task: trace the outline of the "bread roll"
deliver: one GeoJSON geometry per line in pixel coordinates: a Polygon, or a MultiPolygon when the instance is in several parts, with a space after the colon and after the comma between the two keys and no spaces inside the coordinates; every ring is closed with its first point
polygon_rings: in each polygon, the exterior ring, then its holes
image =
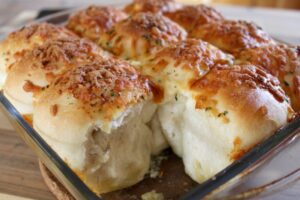
{"type": "Polygon", "coordinates": [[[159,13],[161,14],[175,11],[176,10],[181,7],[181,4],[175,2],[177,1],[174,0],[134,0],[131,4],[127,5],[124,10],[128,13],[132,15],[141,12],[146,12],[159,13]]]}
{"type": "Polygon", "coordinates": [[[185,41],[181,41],[160,49],[155,52],[144,60],[141,61],[141,65],[140,72],[148,76],[155,83],[159,86],[160,92],[160,98],[156,99],[159,104],[157,115],[156,123],[160,125],[160,129],[153,129],[153,131],[159,131],[163,132],[165,137],[175,153],[182,156],[182,148],[176,144],[182,141],[182,134],[181,130],[182,118],[182,113],[184,112],[186,103],[189,99],[193,99],[193,92],[191,89],[191,83],[201,78],[213,68],[218,65],[228,65],[233,63],[231,56],[224,53],[215,47],[203,41],[196,39],[188,39],[185,41]],[[162,117],[164,114],[165,107],[169,108],[169,105],[171,105],[169,117],[162,117]]]}
{"type": "Polygon", "coordinates": [[[253,23],[251,23],[244,21],[238,21],[224,20],[222,21],[218,21],[205,24],[201,24],[196,26],[191,32],[189,37],[199,38],[204,40],[216,46],[222,50],[229,53],[236,54],[243,50],[251,48],[258,47],[266,45],[273,44],[274,42],[270,36],[259,27],[253,23]]]}
{"type": "Polygon", "coordinates": [[[228,67],[216,67],[211,70],[202,78],[193,82],[191,88],[194,92],[194,99],[190,98],[178,97],[177,102],[171,102],[159,108],[159,118],[162,123],[165,134],[177,154],[182,157],[185,167],[185,171],[191,178],[200,183],[212,177],[234,161],[240,158],[250,149],[274,133],[275,130],[287,123],[293,113],[293,111],[286,100],[286,96],[280,87],[278,80],[261,69],[252,65],[230,66],[228,67]],[[177,132],[173,132],[176,128],[177,132]]]}
{"type": "Polygon", "coordinates": [[[159,102],[162,103],[172,100],[176,100],[178,95],[190,95],[191,92],[190,87],[191,82],[201,78],[203,76],[212,68],[217,65],[228,65],[233,63],[232,56],[224,53],[220,50],[206,42],[196,39],[188,39],[185,41],[181,41],[159,49],[145,59],[141,59],[141,64],[140,71],[145,75],[149,76],[153,82],[157,84],[161,89],[162,96],[159,102]]]}
{"type": "Polygon", "coordinates": [[[185,6],[178,10],[174,12],[166,13],[165,15],[182,26],[189,32],[193,30],[195,26],[201,26],[207,23],[210,23],[216,21],[220,21],[224,20],[224,18],[221,13],[218,12],[218,11],[211,7],[202,4],[198,5],[190,6],[185,6]]]}
{"type": "Polygon", "coordinates": [[[94,5],[78,12],[71,16],[66,27],[78,34],[79,36],[88,38],[93,41],[97,41],[105,32],[110,31],[113,25],[118,22],[126,18],[127,18],[127,14],[119,9],[118,8],[106,6],[107,7],[98,6],[94,6],[94,5]]]}
{"type": "Polygon", "coordinates": [[[168,44],[176,42],[185,39],[187,34],[184,29],[177,24],[173,22],[169,19],[159,14],[147,13],[139,13],[127,19],[116,24],[112,30],[112,31],[107,33],[104,37],[100,38],[99,43],[104,49],[106,49],[116,55],[125,59],[140,59],[140,58],[150,54],[156,48],[160,48],[168,44]]]}
{"type": "Polygon", "coordinates": [[[59,77],[46,89],[38,96],[35,105],[33,119],[34,127],[46,141],[58,154],[81,178],[93,191],[99,194],[127,187],[141,181],[148,170],[152,146],[152,138],[151,131],[146,124],[151,119],[156,107],[150,101],[152,95],[149,83],[147,79],[137,73],[135,69],[125,62],[110,59],[79,66],[70,70],[63,75],[59,77]]]}
{"type": "Polygon", "coordinates": [[[23,50],[28,50],[32,49],[36,46],[40,45],[49,40],[61,38],[65,38],[76,37],[73,33],[62,27],[60,27],[46,23],[42,23],[40,24],[34,24],[23,28],[17,31],[10,34],[7,38],[0,42],[0,89],[1,89],[5,81],[7,74],[7,69],[10,65],[14,63],[16,59],[23,57],[23,50]]]}
{"type": "Polygon", "coordinates": [[[238,55],[239,61],[237,62],[248,62],[261,67],[265,69],[279,79],[282,87],[291,100],[292,106],[295,111],[300,111],[300,47],[293,47],[282,44],[276,45],[271,45],[254,48],[243,51],[238,55]]]}
{"type": "Polygon", "coordinates": [[[77,65],[91,62],[97,59],[101,59],[104,57],[108,57],[108,53],[106,53],[96,45],[84,39],[71,38],[69,39],[63,39],[51,40],[40,46],[36,46],[31,50],[24,50],[21,58],[10,66],[8,70],[8,75],[3,89],[5,95],[14,105],[21,114],[32,114],[32,106],[34,94],[39,92],[49,85],[53,79],[68,70],[77,65]]]}

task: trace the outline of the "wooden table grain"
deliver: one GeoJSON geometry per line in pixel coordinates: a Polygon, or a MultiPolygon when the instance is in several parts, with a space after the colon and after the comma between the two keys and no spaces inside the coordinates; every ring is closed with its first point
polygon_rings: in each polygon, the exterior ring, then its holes
{"type": "Polygon", "coordinates": [[[12,199],[16,199],[16,196],[24,197],[32,199],[41,200],[55,200],[54,196],[50,193],[48,189],[44,183],[40,173],[36,156],[33,152],[20,138],[15,131],[2,129],[0,132],[0,199],[5,200],[10,198],[12,199]],[[1,193],[15,195],[10,197],[6,195],[1,196],[1,193]]]}

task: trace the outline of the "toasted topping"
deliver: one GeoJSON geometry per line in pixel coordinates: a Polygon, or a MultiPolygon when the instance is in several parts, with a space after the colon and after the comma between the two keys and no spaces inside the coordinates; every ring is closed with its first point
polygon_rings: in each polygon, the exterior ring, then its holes
{"type": "MultiPolygon", "coordinates": [[[[234,161],[239,159],[248,152],[249,149],[250,149],[252,148],[247,149],[245,149],[243,148],[242,139],[238,136],[237,136],[234,141],[234,147],[231,152],[230,157],[231,160],[234,161]]],[[[254,144],[253,146],[255,146],[254,144]]]]}
{"type": "Polygon", "coordinates": [[[124,26],[125,31],[142,36],[147,40],[168,40],[170,42],[181,40],[185,39],[186,35],[185,31],[179,26],[163,16],[158,14],[144,13],[139,13],[130,18],[124,22],[124,26]]]}
{"type": "Polygon", "coordinates": [[[24,55],[16,62],[11,65],[9,69],[9,75],[5,87],[14,87],[9,90],[15,90],[14,94],[17,95],[16,89],[22,85],[25,92],[37,93],[44,87],[45,87],[54,80],[57,76],[78,65],[88,63],[108,57],[97,45],[83,39],[75,38],[70,38],[68,39],[63,39],[51,40],[40,46],[33,48],[33,50],[26,50],[22,51],[24,55]],[[23,82],[27,82],[23,86],[23,82]]]}
{"type": "MultiPolygon", "coordinates": [[[[176,43],[172,45],[166,47],[159,51],[155,55],[155,60],[160,60],[155,67],[156,68],[162,67],[163,69],[167,65],[162,62],[164,58],[170,59],[175,61],[174,67],[182,67],[188,70],[194,71],[197,76],[203,75],[203,72],[208,70],[214,66],[219,65],[223,65],[230,64],[231,61],[229,56],[224,53],[216,48],[203,41],[195,39],[188,39],[188,40],[181,42],[176,43]]],[[[162,69],[158,70],[156,71],[162,71],[162,69]]]]}
{"type": "Polygon", "coordinates": [[[74,37],[75,35],[66,29],[62,27],[56,26],[52,24],[45,23],[41,23],[39,24],[34,24],[30,26],[24,27],[17,31],[13,32],[8,36],[8,40],[14,39],[19,40],[29,40],[34,37],[36,36],[41,38],[42,40],[46,40],[50,39],[57,38],[60,36],[69,37],[74,37]]]}
{"type": "Polygon", "coordinates": [[[153,101],[156,103],[161,103],[163,100],[165,95],[164,92],[164,88],[163,88],[157,84],[151,82],[150,87],[151,85],[151,90],[153,94],[153,101]]]}
{"type": "MultiPolygon", "coordinates": [[[[98,58],[99,59],[106,55],[104,51],[96,45],[84,39],[70,38],[68,39],[61,39],[50,41],[41,46],[37,47],[32,51],[27,52],[30,59],[34,59],[38,60],[41,64],[42,69],[49,71],[57,70],[59,68],[65,67],[66,64],[74,65],[74,63],[87,63],[92,61],[98,58]],[[63,61],[64,65],[61,65],[63,61]]],[[[32,65],[32,68],[37,67],[34,65],[32,65]]]]}
{"type": "Polygon", "coordinates": [[[88,111],[98,112],[102,110],[117,109],[121,109],[148,98],[150,94],[150,87],[147,79],[137,73],[135,69],[125,62],[114,60],[102,60],[90,64],[82,65],[67,72],[56,80],[49,88],[53,87],[57,88],[58,93],[61,94],[66,92],[72,94],[73,97],[79,100],[88,111]]]}
{"type": "Polygon", "coordinates": [[[300,75],[300,56],[297,47],[292,47],[282,44],[272,45],[264,46],[246,50],[241,52],[238,57],[239,57],[239,62],[247,62],[261,67],[265,69],[272,74],[279,78],[282,87],[291,99],[292,105],[295,110],[300,110],[300,99],[299,90],[300,90],[297,77],[300,75]]]}
{"type": "Polygon", "coordinates": [[[130,14],[135,14],[140,12],[144,12],[161,13],[172,12],[181,7],[181,5],[177,3],[173,0],[133,0],[135,1],[127,6],[126,5],[125,11],[130,14]]]}
{"type": "Polygon", "coordinates": [[[170,43],[185,39],[186,37],[186,32],[177,24],[173,22],[167,18],[159,14],[145,13],[139,13],[117,24],[113,30],[108,33],[106,37],[100,39],[100,44],[107,49],[111,51],[118,56],[122,55],[126,58],[130,58],[148,54],[154,47],[163,46],[170,43]]]}
{"type": "Polygon", "coordinates": [[[214,45],[227,52],[236,54],[245,49],[252,48],[274,43],[270,36],[259,27],[253,23],[251,23],[244,21],[239,21],[223,20],[196,26],[194,30],[190,34],[191,37],[200,38],[214,45]]]}
{"type": "Polygon", "coordinates": [[[37,92],[41,91],[42,87],[38,86],[34,84],[30,81],[26,81],[23,87],[24,91],[33,93],[37,93],[37,92]]]}
{"type": "Polygon", "coordinates": [[[232,63],[231,57],[214,47],[203,41],[195,39],[188,39],[185,41],[181,41],[159,49],[143,61],[143,65],[138,69],[145,75],[149,76],[154,83],[160,87],[162,92],[159,99],[164,102],[173,99],[178,100],[180,94],[188,92],[188,93],[192,92],[190,89],[190,82],[200,79],[203,76],[212,68],[219,65],[226,66],[232,63]]]}
{"type": "Polygon", "coordinates": [[[23,117],[30,126],[33,126],[33,123],[32,114],[24,114],[23,117]]]}
{"type": "Polygon", "coordinates": [[[283,80],[285,75],[290,74],[296,73],[296,72],[300,73],[300,56],[298,51],[296,47],[290,47],[286,45],[282,44],[272,45],[265,46],[249,49],[244,51],[239,54],[239,60],[244,61],[250,62],[250,63],[261,67],[267,70],[281,80],[283,80]]]}
{"type": "Polygon", "coordinates": [[[226,88],[232,88],[229,90],[233,91],[233,95],[237,95],[235,90],[244,88],[255,89],[260,88],[269,91],[274,97],[278,102],[282,103],[286,97],[284,92],[280,87],[278,79],[267,73],[263,69],[256,67],[252,65],[242,65],[238,66],[236,65],[231,67],[216,67],[206,74],[203,78],[196,81],[191,85],[192,89],[197,90],[204,91],[203,94],[212,95],[216,94],[220,90],[226,88]]]}
{"type": "Polygon", "coordinates": [[[114,7],[105,6],[107,7],[95,6],[93,5],[84,10],[82,10],[77,13],[70,18],[67,27],[75,32],[79,35],[83,37],[86,37],[94,41],[98,40],[104,32],[110,31],[114,24],[126,18],[127,18],[127,14],[120,10],[114,7]]]}
{"type": "Polygon", "coordinates": [[[13,63],[24,56],[23,50],[31,50],[35,47],[44,43],[50,40],[62,38],[73,38],[77,37],[76,35],[66,29],[65,28],[46,23],[42,23],[38,24],[34,24],[23,28],[10,34],[6,39],[0,42],[0,54],[4,62],[0,64],[0,68],[7,70],[10,66],[13,63]]]}
{"type": "Polygon", "coordinates": [[[58,106],[59,105],[55,104],[51,106],[50,111],[53,116],[56,116],[58,112],[58,106]]]}
{"type": "Polygon", "coordinates": [[[195,26],[195,25],[200,26],[204,24],[222,20],[224,19],[222,15],[217,11],[213,8],[202,4],[201,5],[191,6],[185,6],[182,8],[174,12],[168,13],[165,15],[182,26],[188,31],[192,31],[195,26]]]}

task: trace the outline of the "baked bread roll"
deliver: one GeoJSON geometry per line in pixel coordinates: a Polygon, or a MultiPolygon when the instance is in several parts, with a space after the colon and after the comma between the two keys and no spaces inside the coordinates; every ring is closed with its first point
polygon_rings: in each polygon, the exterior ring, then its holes
{"type": "Polygon", "coordinates": [[[239,159],[250,149],[271,135],[280,127],[286,124],[293,114],[293,111],[290,106],[283,91],[280,87],[279,82],[276,78],[259,68],[252,65],[237,65],[229,67],[214,67],[202,78],[193,82],[191,88],[194,92],[194,99],[178,97],[177,103],[170,103],[160,107],[159,116],[168,139],[177,154],[182,157],[185,167],[185,171],[191,178],[200,183],[212,177],[233,162],[239,159]],[[180,133],[172,135],[175,123],[180,133]],[[180,112],[178,112],[179,107],[176,104],[181,104],[180,112]]]}
{"type": "Polygon", "coordinates": [[[174,12],[170,12],[165,14],[165,16],[169,17],[171,19],[176,22],[183,27],[189,32],[193,30],[195,26],[201,26],[207,23],[210,23],[216,21],[220,21],[224,20],[224,18],[221,13],[218,12],[218,11],[211,7],[201,4],[199,5],[189,6],[185,6],[180,9],[179,9],[174,12]]]}
{"type": "Polygon", "coordinates": [[[217,21],[205,24],[199,24],[191,31],[189,36],[195,38],[199,38],[204,40],[216,46],[222,50],[229,53],[236,54],[243,50],[251,48],[258,47],[275,43],[270,36],[259,27],[253,23],[245,22],[247,21],[241,21],[223,20],[221,21],[217,21]]]}
{"type": "Polygon", "coordinates": [[[0,42],[0,89],[1,89],[5,81],[7,74],[7,69],[10,65],[14,63],[16,59],[20,58],[23,54],[22,50],[32,49],[36,46],[40,45],[49,40],[61,38],[65,38],[76,37],[76,36],[65,28],[46,23],[42,23],[38,24],[34,24],[23,28],[17,31],[12,33],[4,40],[0,42]]]}
{"type": "Polygon", "coordinates": [[[300,111],[300,47],[293,47],[282,44],[276,45],[271,45],[254,48],[243,51],[238,56],[239,60],[236,62],[247,62],[263,68],[278,78],[281,84],[281,86],[290,98],[292,106],[295,111],[300,111]]]}
{"type": "Polygon", "coordinates": [[[180,8],[182,5],[178,3],[174,0],[134,0],[131,4],[127,5],[124,10],[128,13],[132,15],[133,15],[140,12],[148,12],[164,14],[165,13],[172,12],[180,8]]]}
{"type": "Polygon", "coordinates": [[[169,19],[159,14],[147,13],[139,13],[127,19],[116,24],[110,33],[109,31],[105,36],[100,38],[99,42],[100,46],[118,56],[125,59],[139,59],[150,54],[156,48],[160,48],[171,43],[177,42],[185,39],[187,34],[184,29],[177,24],[173,22],[169,19]]]}
{"type": "Polygon", "coordinates": [[[212,68],[217,65],[228,65],[233,63],[232,56],[224,53],[220,50],[204,41],[197,39],[188,39],[186,40],[171,44],[168,46],[158,49],[146,58],[141,60],[141,66],[139,69],[142,74],[146,75],[161,88],[159,103],[163,103],[172,100],[176,100],[178,95],[190,95],[191,92],[190,87],[191,82],[201,78],[203,76],[212,68]]]}
{"type": "Polygon", "coordinates": [[[151,152],[152,139],[151,130],[147,127],[146,123],[150,121],[155,110],[155,105],[151,103],[151,90],[149,81],[138,73],[137,71],[126,62],[110,59],[79,66],[68,71],[50,84],[49,88],[45,89],[37,98],[34,108],[33,121],[34,127],[46,141],[58,154],[81,178],[93,191],[99,194],[127,187],[141,181],[148,170],[151,152]]]}
{"type": "Polygon", "coordinates": [[[108,53],[106,53],[98,46],[84,39],[74,38],[64,39],[51,40],[40,46],[36,46],[31,50],[24,50],[22,53],[22,57],[20,58],[8,68],[8,75],[5,83],[3,89],[5,95],[13,104],[21,114],[31,114],[33,110],[32,106],[34,94],[39,92],[49,85],[56,77],[75,66],[79,64],[83,64],[92,62],[97,59],[101,59],[104,57],[109,57],[108,53]]]}
{"type": "Polygon", "coordinates": [[[152,81],[158,85],[160,91],[157,96],[156,102],[160,104],[156,116],[157,123],[160,124],[160,129],[153,129],[154,132],[159,131],[163,132],[165,137],[175,153],[181,156],[182,148],[175,142],[181,142],[183,134],[180,127],[182,123],[181,115],[184,111],[186,102],[190,99],[193,99],[193,92],[191,89],[191,84],[202,77],[215,66],[220,65],[228,65],[232,63],[232,57],[203,41],[195,39],[188,39],[185,41],[181,41],[160,49],[141,62],[142,64],[140,69],[141,73],[148,76],[152,81]],[[169,108],[171,104],[172,110],[168,117],[165,117],[164,108],[165,107],[169,108]]]}
{"type": "Polygon", "coordinates": [[[127,14],[119,9],[114,7],[105,6],[94,6],[94,5],[78,12],[71,16],[66,27],[73,31],[80,36],[88,38],[93,41],[97,41],[105,32],[110,31],[113,25],[118,22],[126,18],[127,18],[127,14]]]}

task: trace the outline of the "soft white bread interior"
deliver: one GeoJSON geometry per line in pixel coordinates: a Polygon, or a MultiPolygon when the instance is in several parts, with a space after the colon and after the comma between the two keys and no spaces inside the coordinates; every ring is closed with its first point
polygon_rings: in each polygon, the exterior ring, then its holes
{"type": "Polygon", "coordinates": [[[169,144],[166,139],[163,133],[161,124],[158,117],[158,113],[156,111],[155,113],[152,117],[151,121],[148,123],[150,128],[152,132],[152,155],[157,155],[169,147],[169,144]]]}
{"type": "Polygon", "coordinates": [[[155,112],[156,106],[152,104],[150,100],[152,96],[148,80],[142,76],[132,67],[128,63],[110,59],[79,66],[70,70],[50,84],[49,88],[45,89],[37,98],[34,108],[33,121],[34,127],[46,141],[93,190],[99,194],[127,187],[141,181],[148,170],[152,148],[152,133],[147,124],[155,112]]]}
{"type": "Polygon", "coordinates": [[[278,78],[281,84],[281,86],[290,98],[292,106],[295,111],[300,111],[300,47],[290,46],[283,44],[273,44],[275,45],[270,45],[253,48],[242,51],[237,57],[238,57],[237,63],[250,63],[263,68],[278,78]]]}
{"type": "Polygon", "coordinates": [[[23,56],[23,50],[29,50],[34,48],[34,47],[42,44],[49,40],[61,38],[65,38],[76,37],[73,33],[62,27],[59,27],[51,24],[45,23],[38,24],[34,24],[23,28],[13,33],[9,34],[7,38],[0,42],[0,89],[1,89],[5,81],[7,74],[7,70],[15,61],[23,56]]]}
{"type": "Polygon", "coordinates": [[[202,78],[194,82],[191,89],[195,90],[194,97],[186,100],[179,97],[177,101],[173,101],[161,107],[158,112],[166,137],[177,154],[182,157],[185,167],[186,172],[191,178],[200,183],[210,178],[234,161],[238,159],[254,146],[270,136],[280,127],[286,124],[294,113],[286,99],[287,98],[279,85],[279,81],[259,68],[252,65],[240,65],[242,66],[220,67],[216,67],[211,70],[202,78]],[[180,103],[180,111],[177,104],[180,103]]]}
{"type": "Polygon", "coordinates": [[[106,6],[98,6],[92,5],[85,9],[79,11],[70,17],[70,18],[66,27],[73,31],[80,36],[88,38],[95,42],[98,41],[105,32],[110,31],[114,24],[128,17],[126,13],[119,9],[114,7],[106,6]]]}
{"type": "Polygon", "coordinates": [[[32,50],[24,50],[21,57],[7,69],[8,73],[3,89],[5,95],[13,104],[21,114],[31,114],[33,110],[32,106],[34,94],[39,92],[44,88],[48,86],[56,77],[75,66],[86,63],[92,62],[97,59],[101,59],[105,57],[109,57],[109,55],[96,45],[84,39],[75,38],[63,39],[57,39],[46,42],[43,45],[34,47],[32,50]]]}
{"type": "Polygon", "coordinates": [[[116,23],[112,30],[106,33],[105,36],[101,37],[98,43],[103,48],[124,59],[136,59],[138,60],[143,57],[152,53],[153,49],[168,45],[168,44],[183,40],[186,38],[187,34],[185,30],[177,24],[166,17],[160,14],[148,13],[138,13],[120,22],[116,23]]]}

